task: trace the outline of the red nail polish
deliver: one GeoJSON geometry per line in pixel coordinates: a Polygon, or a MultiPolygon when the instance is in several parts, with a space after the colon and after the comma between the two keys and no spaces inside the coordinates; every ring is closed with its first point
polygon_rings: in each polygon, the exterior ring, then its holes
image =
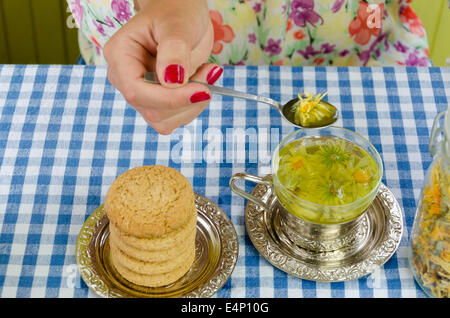
{"type": "Polygon", "coordinates": [[[224,69],[219,66],[216,66],[208,73],[207,78],[207,83],[211,85],[215,83],[222,74],[224,69]]]}
{"type": "Polygon", "coordinates": [[[184,68],[181,66],[177,64],[168,65],[165,71],[165,77],[164,79],[166,83],[172,84],[176,83],[177,84],[182,84],[184,80],[184,68]]]}
{"type": "Polygon", "coordinates": [[[191,103],[195,103],[207,100],[211,98],[211,96],[206,92],[199,92],[194,94],[193,94],[190,98],[191,103]]]}

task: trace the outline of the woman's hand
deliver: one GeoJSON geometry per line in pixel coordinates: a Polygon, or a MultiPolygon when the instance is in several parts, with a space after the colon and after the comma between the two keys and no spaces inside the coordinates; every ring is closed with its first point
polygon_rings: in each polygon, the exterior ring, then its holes
{"type": "Polygon", "coordinates": [[[127,102],[131,105],[141,114],[148,124],[161,134],[169,134],[178,127],[187,124],[197,117],[209,103],[211,95],[206,86],[196,83],[187,83],[190,78],[212,84],[223,72],[222,68],[214,64],[204,64],[208,59],[212,49],[214,35],[206,0],[142,0],[137,2],[141,9],[133,18],[111,37],[104,47],[103,52],[108,65],[108,77],[112,85],[116,87],[124,96],[127,102]],[[155,71],[162,85],[146,84],[143,79],[146,71],[155,71]]]}

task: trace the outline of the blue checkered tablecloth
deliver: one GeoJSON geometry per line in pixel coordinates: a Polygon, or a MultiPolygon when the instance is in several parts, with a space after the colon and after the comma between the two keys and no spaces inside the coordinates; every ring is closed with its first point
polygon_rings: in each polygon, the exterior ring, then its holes
{"type": "MultiPolygon", "coordinates": [[[[109,186],[118,175],[135,166],[160,163],[178,169],[191,181],[195,191],[218,204],[234,223],[239,238],[239,258],[231,278],[214,297],[426,297],[415,283],[408,265],[407,253],[409,236],[425,172],[431,161],[428,149],[428,141],[433,119],[438,112],[446,109],[450,98],[450,68],[353,68],[227,67],[217,85],[267,96],[283,101],[291,100],[299,91],[328,92],[327,99],[341,110],[341,118],[337,124],[368,137],[381,154],[385,167],[384,183],[391,189],[403,209],[405,227],[400,247],[390,260],[372,274],[356,280],[336,283],[326,283],[303,280],[289,275],[269,264],[254,248],[245,230],[244,215],[245,200],[231,193],[228,183],[233,173],[242,172],[261,175],[270,173],[270,154],[280,140],[295,129],[282,121],[276,110],[264,104],[215,95],[210,105],[195,121],[167,136],[156,134],[108,82],[105,68],[84,66],[40,66],[0,65],[0,297],[96,297],[81,279],[76,267],[75,248],[77,236],[85,220],[103,201],[109,186]]],[[[252,190],[253,184],[246,184],[247,192],[252,190]]]]}

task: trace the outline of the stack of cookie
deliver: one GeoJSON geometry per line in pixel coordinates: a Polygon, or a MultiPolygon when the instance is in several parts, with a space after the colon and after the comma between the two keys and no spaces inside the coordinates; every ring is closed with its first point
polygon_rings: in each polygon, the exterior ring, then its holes
{"type": "Polygon", "coordinates": [[[156,165],[133,168],[119,176],[113,183],[109,189],[105,200],[105,210],[109,220],[111,260],[116,270],[127,280],[136,284],[151,287],[158,287],[170,284],[182,277],[190,269],[195,257],[195,243],[197,216],[192,187],[187,179],[175,169],[156,165]]]}

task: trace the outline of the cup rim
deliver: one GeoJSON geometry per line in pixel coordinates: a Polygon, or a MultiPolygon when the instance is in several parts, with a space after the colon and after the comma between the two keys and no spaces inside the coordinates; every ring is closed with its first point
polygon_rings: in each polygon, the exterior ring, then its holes
{"type": "Polygon", "coordinates": [[[285,137],[281,141],[276,148],[273,155],[272,160],[272,172],[275,176],[276,179],[283,190],[292,195],[294,199],[312,206],[318,207],[337,208],[337,207],[341,208],[350,207],[365,200],[370,197],[373,196],[374,192],[377,192],[383,176],[384,171],[384,167],[383,162],[379,153],[372,143],[366,138],[356,132],[349,129],[343,127],[333,126],[325,126],[327,127],[311,128],[303,128],[296,130],[285,137]],[[379,170],[380,174],[376,184],[370,192],[364,196],[352,202],[344,204],[338,205],[328,205],[315,203],[299,197],[294,194],[288,189],[284,185],[278,178],[277,173],[274,169],[275,162],[273,160],[280,150],[280,145],[287,139],[293,135],[301,131],[308,130],[316,130],[329,129],[329,128],[347,131],[357,136],[363,140],[375,153],[377,158],[373,158],[379,163],[379,170]]]}

